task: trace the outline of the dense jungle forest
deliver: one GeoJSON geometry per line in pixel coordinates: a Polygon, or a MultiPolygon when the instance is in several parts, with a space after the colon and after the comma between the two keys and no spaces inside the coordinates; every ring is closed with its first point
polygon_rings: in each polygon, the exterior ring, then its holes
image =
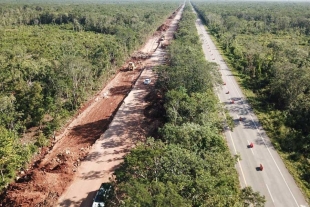
{"type": "Polygon", "coordinates": [[[217,41],[240,82],[248,99],[254,107],[263,126],[267,131],[269,136],[285,161],[286,165],[294,176],[299,185],[306,193],[309,199],[310,195],[310,80],[310,4],[293,2],[266,2],[262,3],[248,2],[237,3],[218,2],[206,3],[195,1],[194,5],[210,32],[217,41]]]}
{"type": "Polygon", "coordinates": [[[108,4],[42,4],[24,4],[15,2],[14,4],[0,3],[0,133],[0,188],[6,186],[14,177],[15,171],[22,167],[31,157],[37,148],[47,144],[52,133],[69,117],[93,94],[100,89],[132,52],[140,47],[145,41],[179,6],[179,2],[162,3],[158,2],[138,3],[131,2],[108,4]],[[40,128],[34,138],[25,140],[23,136],[29,128],[40,128]]]}
{"type": "MultiPolygon", "coordinates": [[[[240,190],[238,177],[235,167],[236,160],[230,153],[225,140],[222,136],[222,128],[223,119],[220,115],[221,106],[213,91],[213,85],[221,83],[216,64],[206,62],[199,37],[194,23],[197,17],[192,11],[191,7],[187,5],[184,10],[175,39],[169,47],[168,54],[170,60],[169,64],[158,68],[159,79],[157,85],[157,92],[164,97],[164,107],[166,122],[159,132],[159,139],[149,138],[146,143],[142,143],[128,154],[118,170],[116,170],[116,206],[253,206],[264,206],[265,199],[249,187],[240,190]]],[[[154,113],[162,114],[160,110],[154,113]]]]}

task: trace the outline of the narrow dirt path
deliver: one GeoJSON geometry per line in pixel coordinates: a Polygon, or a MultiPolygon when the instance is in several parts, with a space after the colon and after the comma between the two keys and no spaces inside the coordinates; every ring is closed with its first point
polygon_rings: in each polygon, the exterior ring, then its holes
{"type": "MultiPolygon", "coordinates": [[[[125,99],[123,103],[120,107],[108,129],[96,142],[92,147],[87,158],[83,161],[78,169],[78,174],[75,180],[67,190],[60,198],[58,202],[58,206],[91,206],[92,200],[101,183],[109,181],[109,179],[114,171],[122,161],[125,154],[129,152],[132,147],[139,141],[144,141],[146,133],[142,127],[142,123],[145,117],[143,113],[147,103],[144,101],[145,97],[150,91],[156,79],[156,76],[153,72],[152,68],[157,65],[162,64],[164,60],[165,51],[159,47],[153,54],[150,59],[145,62],[146,67],[139,78],[131,91],[125,99]],[[152,81],[150,85],[144,85],[143,80],[150,77],[152,81]]],[[[172,39],[182,12],[182,8],[175,17],[165,35],[168,41],[172,39]]]]}

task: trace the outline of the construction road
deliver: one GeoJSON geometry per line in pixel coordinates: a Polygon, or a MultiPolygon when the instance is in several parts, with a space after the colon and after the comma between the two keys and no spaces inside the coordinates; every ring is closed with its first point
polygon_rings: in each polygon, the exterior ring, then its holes
{"type": "MultiPolygon", "coordinates": [[[[145,133],[140,128],[141,124],[145,118],[144,114],[144,110],[146,106],[145,97],[150,91],[156,81],[157,76],[153,71],[153,67],[165,63],[165,50],[159,47],[157,49],[157,43],[152,39],[150,39],[142,50],[142,52],[148,52],[151,50],[155,51],[150,58],[144,62],[146,67],[142,72],[132,89],[124,100],[114,117],[108,129],[101,136],[92,147],[87,157],[78,168],[77,175],[74,180],[62,196],[60,197],[56,206],[63,207],[88,207],[92,206],[93,199],[99,187],[102,182],[109,182],[109,178],[112,177],[114,171],[123,160],[123,158],[137,142],[142,141],[138,139],[141,133],[145,133]],[[146,78],[149,78],[153,81],[148,85],[144,85],[143,82],[146,78]]],[[[171,22],[169,28],[165,33],[165,37],[167,41],[172,40],[174,32],[175,32],[184,7],[183,5],[171,22]]]]}
{"type": "Polygon", "coordinates": [[[220,100],[233,118],[236,126],[232,131],[228,129],[225,132],[226,140],[233,155],[239,154],[241,158],[236,165],[239,176],[241,187],[251,186],[254,191],[259,191],[261,195],[265,196],[267,201],[265,206],[270,207],[303,207],[308,206],[303,195],[297,186],[293,178],[289,173],[280,157],[274,148],[250,106],[247,102],[232,73],[224,61],[216,47],[213,43],[210,37],[200,19],[196,19],[196,28],[203,44],[203,49],[205,56],[208,61],[212,61],[216,63],[220,66],[220,71],[223,81],[227,84],[220,88],[216,89],[217,94],[220,100]],[[263,167],[263,171],[259,169],[261,163],[263,167]],[[253,143],[253,148],[250,148],[250,143],[253,143]],[[240,116],[243,119],[240,121],[240,116]]]}

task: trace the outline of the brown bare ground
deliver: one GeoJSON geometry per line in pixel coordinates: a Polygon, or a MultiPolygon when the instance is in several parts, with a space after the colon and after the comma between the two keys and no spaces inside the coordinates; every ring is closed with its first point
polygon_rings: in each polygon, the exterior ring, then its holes
{"type": "MultiPolygon", "coordinates": [[[[151,69],[153,63],[147,60],[141,63],[135,71],[120,70],[116,75],[104,88],[104,89],[82,107],[79,112],[70,124],[56,136],[52,145],[41,149],[40,153],[34,159],[30,165],[29,169],[25,170],[24,174],[20,174],[17,182],[10,184],[5,193],[1,198],[0,206],[12,207],[19,206],[25,207],[44,206],[55,206],[58,199],[65,191],[75,178],[78,168],[87,157],[91,147],[107,129],[117,111],[122,104],[124,99],[132,89],[136,81],[143,69],[143,64],[151,69]]],[[[151,53],[158,47],[157,43],[161,33],[157,31],[149,40],[141,51],[151,53]]],[[[164,25],[170,25],[173,18],[168,18],[164,25]]],[[[125,154],[129,151],[125,149],[119,151],[120,154],[125,154]]],[[[75,205],[72,203],[69,205],[78,206],[81,204],[75,205]]],[[[146,133],[143,129],[140,133],[146,133]]],[[[131,127],[140,128],[136,125],[131,127]]],[[[65,204],[61,206],[70,206],[65,204]]]]}

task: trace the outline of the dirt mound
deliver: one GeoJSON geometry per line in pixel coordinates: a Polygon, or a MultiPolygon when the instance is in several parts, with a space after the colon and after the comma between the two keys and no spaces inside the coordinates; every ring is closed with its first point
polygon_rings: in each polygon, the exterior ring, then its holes
{"type": "Polygon", "coordinates": [[[50,206],[54,206],[52,203],[57,201],[57,199],[62,193],[65,189],[68,183],[72,180],[74,171],[71,169],[75,169],[71,166],[72,162],[66,160],[72,160],[73,157],[59,155],[56,159],[52,159],[48,165],[41,167],[39,160],[34,163],[32,168],[24,170],[22,176],[18,177],[16,183],[12,183],[6,190],[5,194],[1,196],[3,197],[2,206],[21,206],[25,207],[42,206],[47,206],[47,201],[51,202],[50,206]]]}
{"type": "Polygon", "coordinates": [[[151,54],[142,52],[140,51],[135,51],[131,56],[133,59],[137,60],[144,59],[142,60],[147,59],[151,57],[151,54]]]}
{"type": "Polygon", "coordinates": [[[164,24],[161,25],[161,26],[157,28],[157,31],[165,31],[170,27],[168,25],[164,24]]]}

